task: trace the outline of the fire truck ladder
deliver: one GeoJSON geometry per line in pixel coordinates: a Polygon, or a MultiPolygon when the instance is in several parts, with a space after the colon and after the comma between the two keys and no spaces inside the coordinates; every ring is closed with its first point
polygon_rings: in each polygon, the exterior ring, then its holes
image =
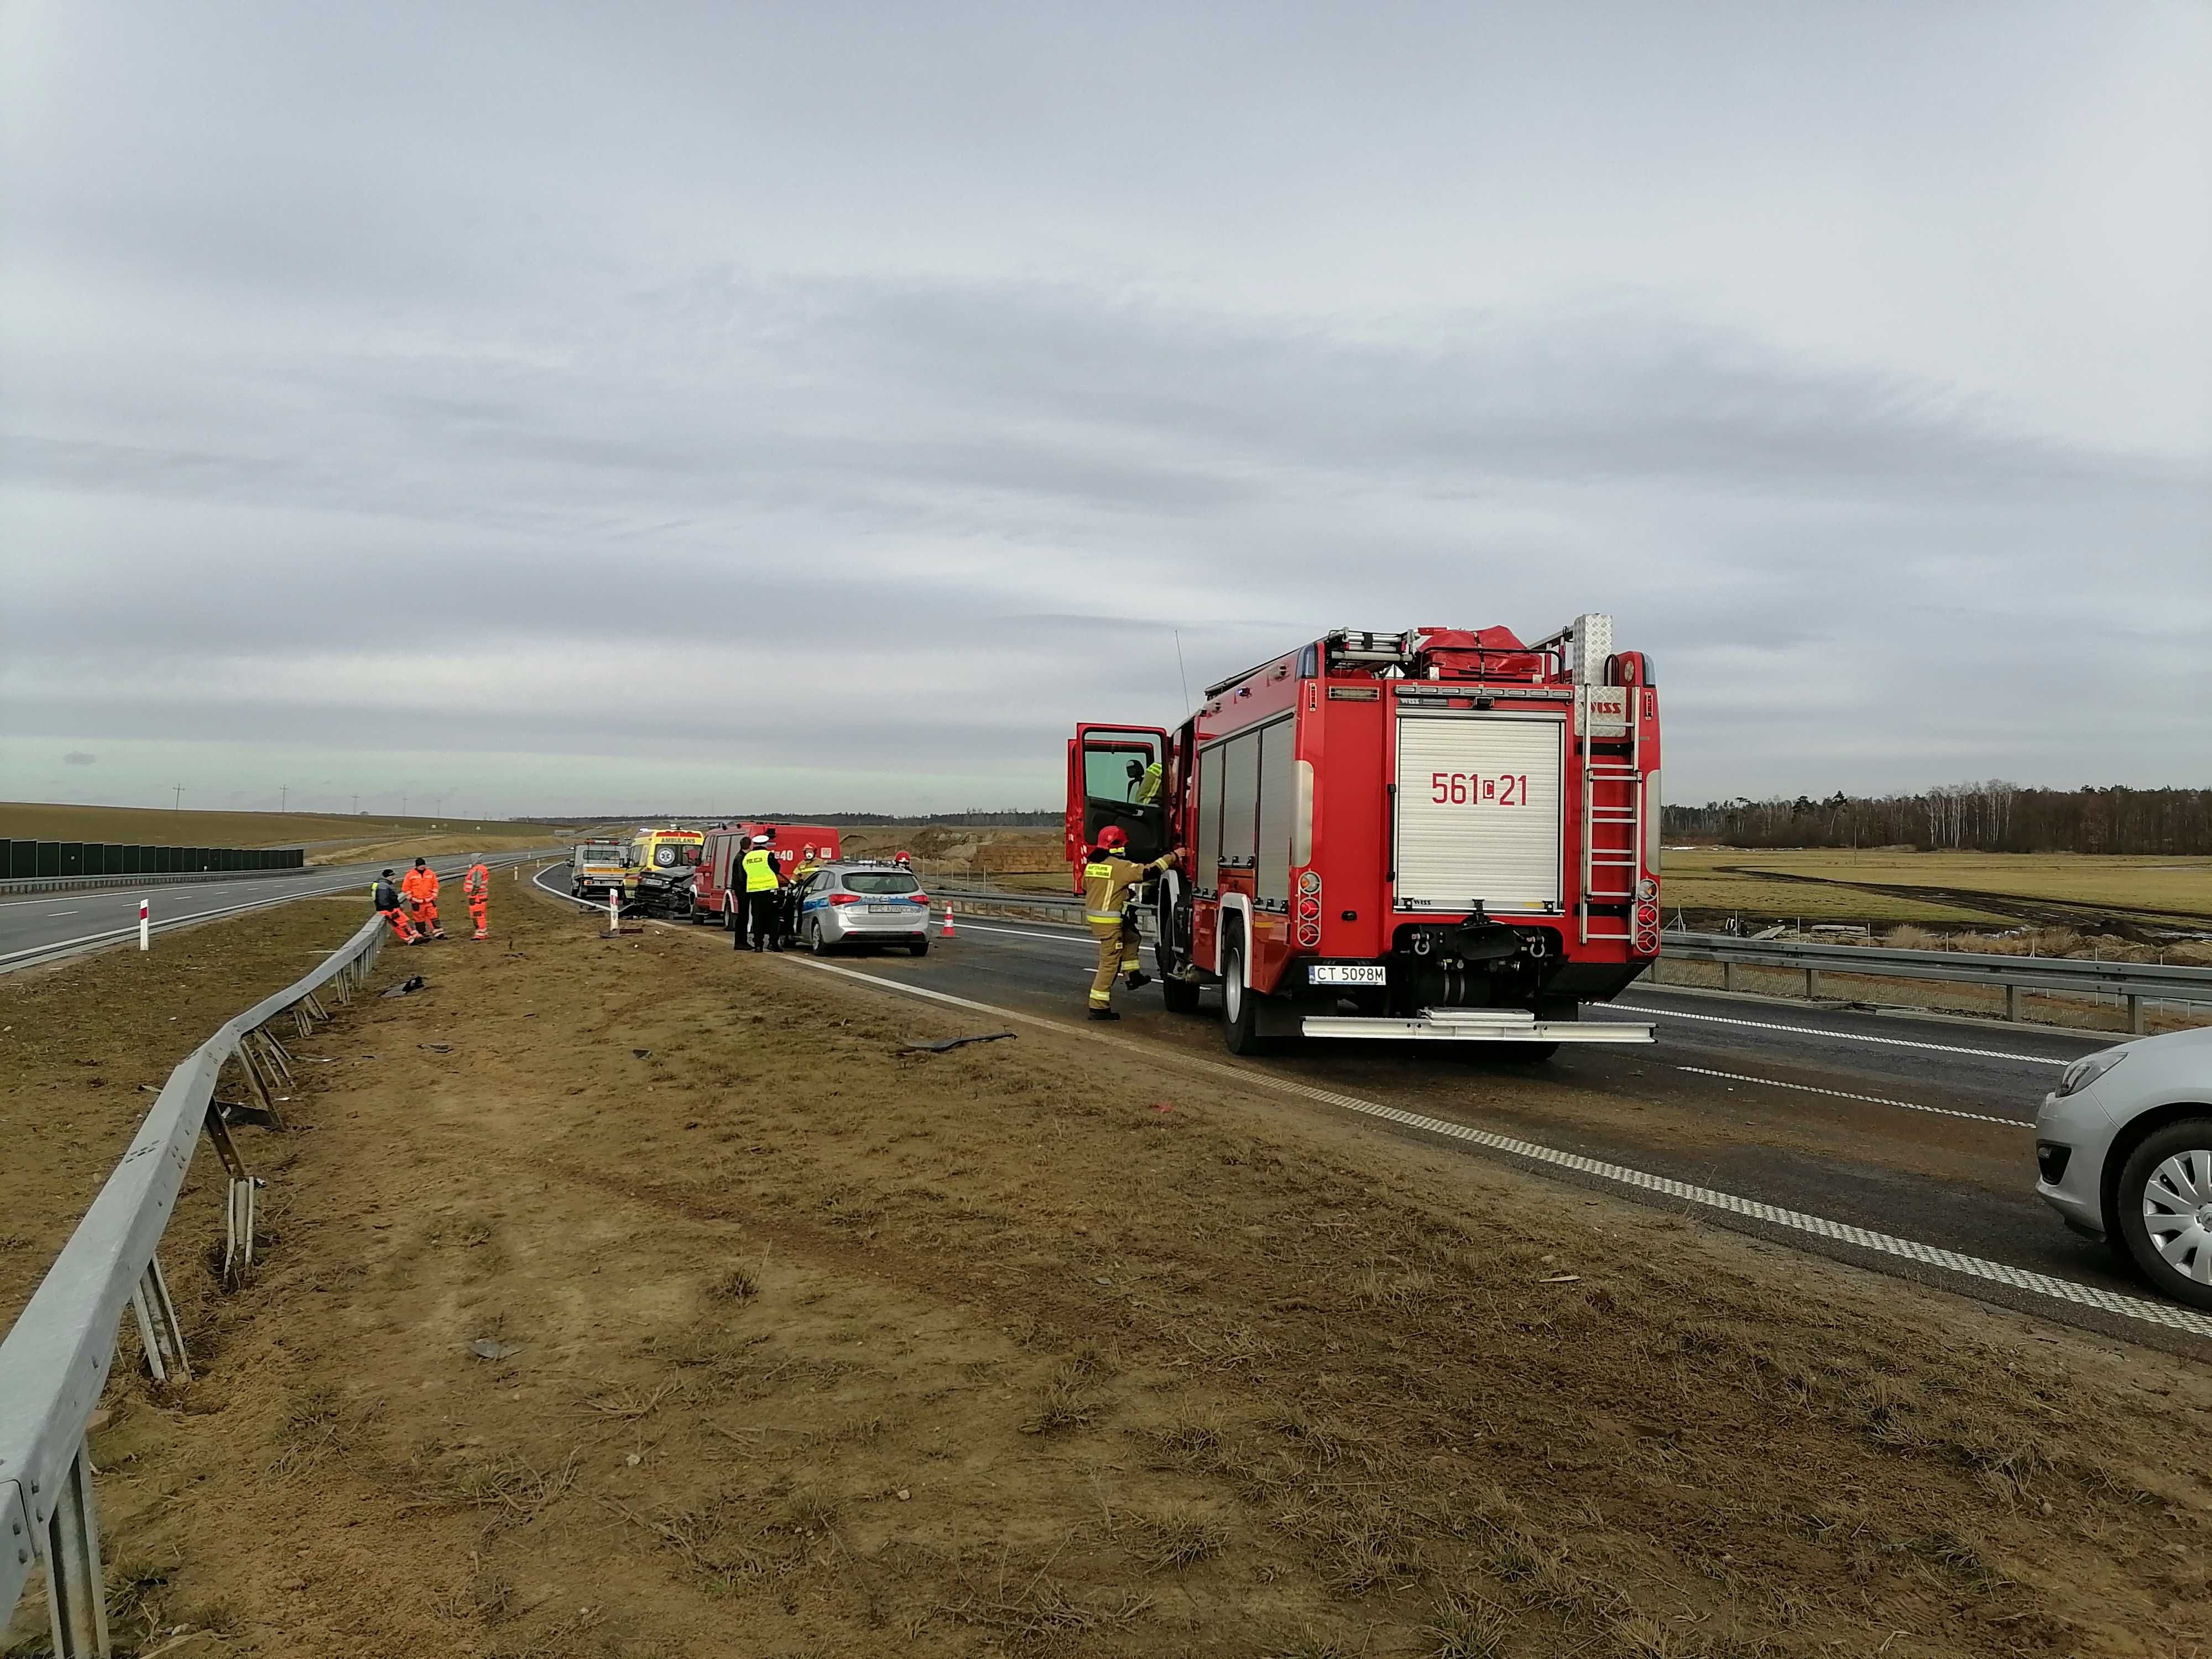
{"type": "Polygon", "coordinates": [[[1579,925],[1581,941],[1631,940],[1645,805],[1644,777],[1640,761],[1640,727],[1632,701],[1627,725],[1629,755],[1626,762],[1598,756],[1587,721],[1577,735],[1583,771],[1583,858],[1579,925]],[[1592,915],[1592,904],[1615,904],[1627,908],[1613,930],[1613,918],[1592,915]],[[1599,788],[1626,794],[1626,803],[1598,805],[1599,788]],[[1626,831],[1620,842],[1599,846],[1598,830],[1626,831]]]}

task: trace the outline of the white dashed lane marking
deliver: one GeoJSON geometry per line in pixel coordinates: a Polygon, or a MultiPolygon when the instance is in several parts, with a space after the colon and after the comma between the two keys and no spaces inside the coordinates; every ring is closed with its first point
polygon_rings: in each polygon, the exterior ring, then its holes
{"type": "MultiPolygon", "coordinates": [[[[1648,1016],[1686,1020],[1809,1036],[1828,1041],[1849,1042],[1915,1050],[2061,1067],[2071,1063],[2068,1059],[1984,1049],[1867,1034],[1805,1027],[1683,1011],[1642,1003],[1629,1005],[1638,1021],[1648,1016]]],[[[1616,1009],[1592,1007],[1587,1012],[1603,1017],[1619,1017],[1616,1009]]]]}
{"type": "Polygon", "coordinates": [[[1696,1066],[1677,1065],[1674,1070],[1698,1075],[1850,1101],[1880,1104],[1914,1111],[2017,1128],[2030,1128],[2033,1125],[2027,1121],[1966,1112],[1895,1099],[1813,1086],[1696,1066]]]}

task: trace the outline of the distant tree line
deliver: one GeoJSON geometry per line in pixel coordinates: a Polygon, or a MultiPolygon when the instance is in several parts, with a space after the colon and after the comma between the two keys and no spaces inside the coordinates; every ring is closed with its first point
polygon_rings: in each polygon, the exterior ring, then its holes
{"type": "Polygon", "coordinates": [[[1759,848],[1911,845],[1922,850],[2166,854],[2212,854],[2212,789],[2098,787],[2063,790],[2025,787],[1998,780],[1939,787],[1917,793],[1856,798],[1839,792],[1824,800],[1741,798],[1696,806],[1668,804],[1663,808],[1662,833],[1669,840],[1711,839],[1729,845],[1759,848]]]}

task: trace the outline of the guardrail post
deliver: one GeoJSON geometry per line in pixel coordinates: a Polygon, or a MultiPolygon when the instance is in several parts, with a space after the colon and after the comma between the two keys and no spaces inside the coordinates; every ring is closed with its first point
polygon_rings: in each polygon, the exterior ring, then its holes
{"type": "Polygon", "coordinates": [[[2018,1022],[2022,1017],[2022,988],[2016,983],[2008,983],[2006,987],[2006,1018],[2009,1021],[2018,1022]]]}
{"type": "Polygon", "coordinates": [[[1737,965],[1733,960],[1722,963],[1723,975],[1723,989],[1733,993],[1738,989],[1737,978],[1737,965]]]}
{"type": "Polygon", "coordinates": [[[2146,1030],[2144,1000],[2140,994],[2130,994],[2126,998],[2130,1032],[2136,1035],[2144,1034],[2146,1030]]]}
{"type": "Polygon", "coordinates": [[[1821,994],[1820,972],[1820,969],[1808,967],[1805,971],[1806,998],[1809,1000],[1818,1000],[1821,994]]]}
{"type": "Polygon", "coordinates": [[[173,1371],[180,1381],[190,1379],[190,1369],[180,1325],[156,1254],[150,1258],[132,1294],[131,1304],[137,1318],[144,1359],[155,1382],[167,1382],[173,1371]]]}
{"type": "Polygon", "coordinates": [[[53,1648],[58,1659],[107,1659],[112,1652],[106,1620],[97,1518],[92,1486],[92,1466],[86,1449],[81,1442],[54,1500],[47,1527],[47,1574],[53,1648]]]}
{"type": "Polygon", "coordinates": [[[252,1264],[256,1196],[262,1182],[250,1175],[222,1116],[222,1109],[211,1098],[206,1112],[205,1130],[228,1173],[226,1240],[222,1274],[226,1285],[234,1285],[252,1264]]]}

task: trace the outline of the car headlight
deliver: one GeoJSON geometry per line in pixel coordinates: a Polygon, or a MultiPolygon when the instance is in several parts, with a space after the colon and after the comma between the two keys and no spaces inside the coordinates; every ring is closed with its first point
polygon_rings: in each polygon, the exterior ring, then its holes
{"type": "Polygon", "coordinates": [[[2062,1097],[2075,1094],[2087,1088],[2108,1073],[2127,1057],[2124,1049],[2116,1048],[2087,1056],[2069,1065],[2062,1075],[2056,1094],[2062,1097]]]}

